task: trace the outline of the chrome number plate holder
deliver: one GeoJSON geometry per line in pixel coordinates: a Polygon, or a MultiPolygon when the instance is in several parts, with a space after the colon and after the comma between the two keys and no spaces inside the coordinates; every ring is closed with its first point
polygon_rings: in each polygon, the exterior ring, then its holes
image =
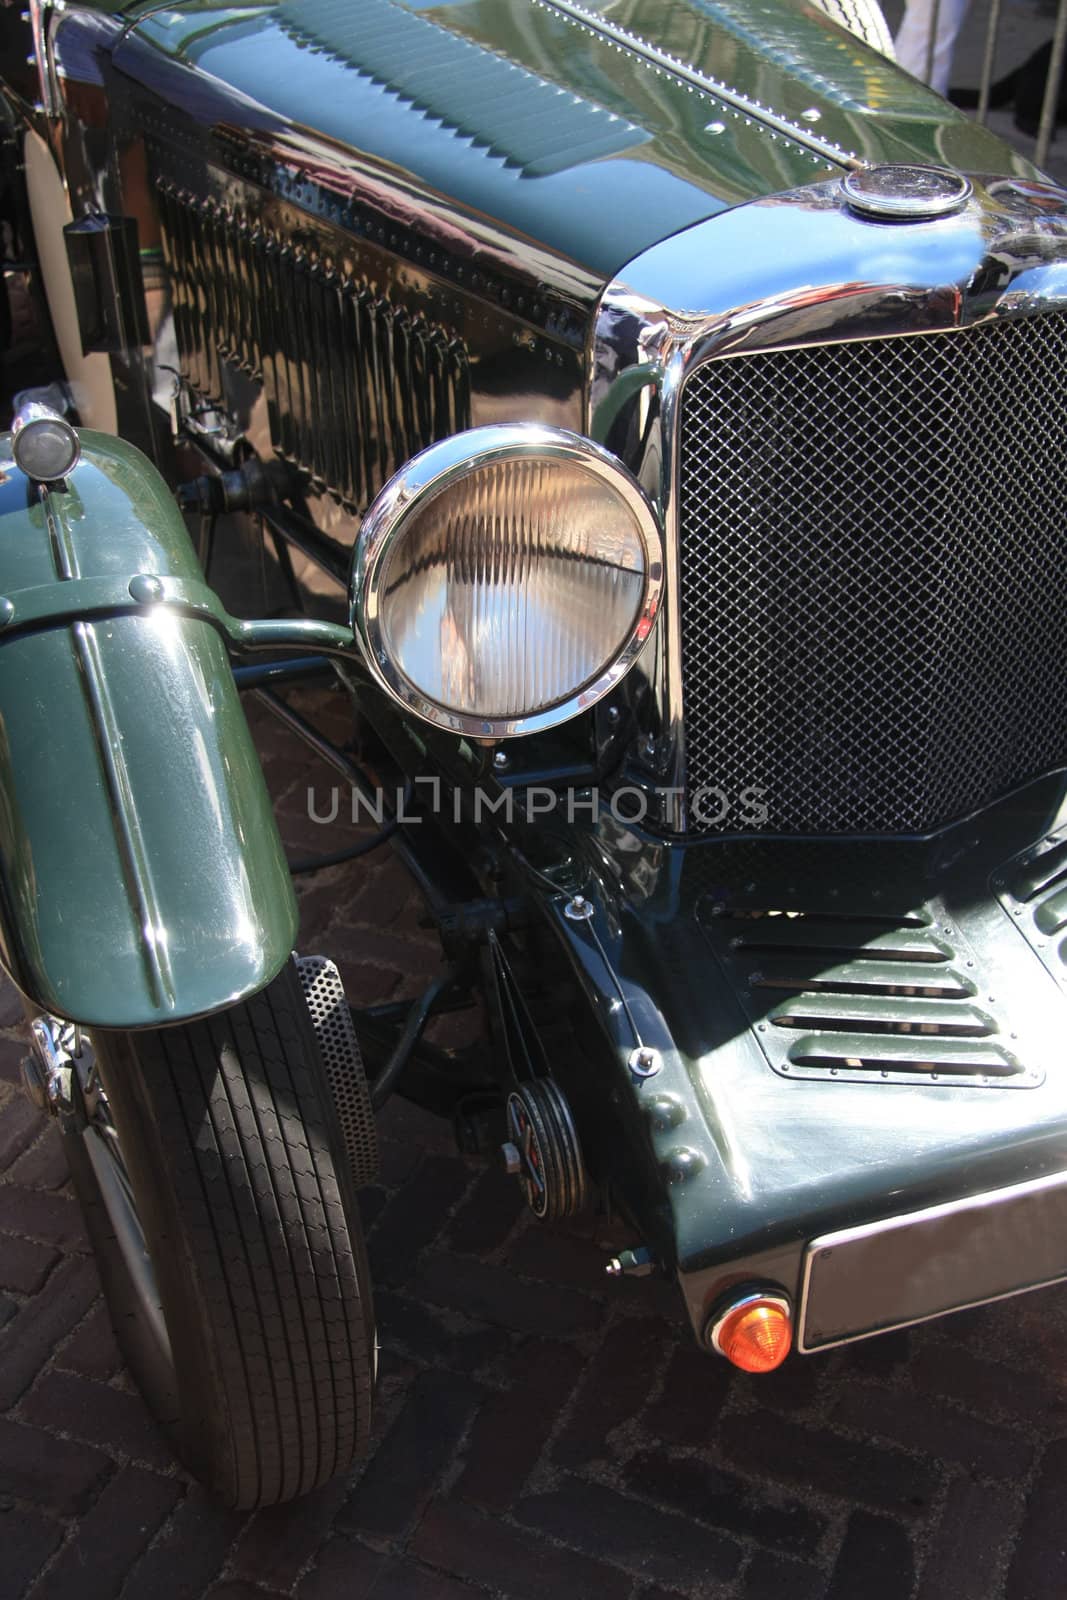
{"type": "Polygon", "coordinates": [[[803,1352],[822,1350],[1067,1279],[1067,1171],[825,1235],[810,1242],[804,1256],[797,1346],[803,1352]]]}

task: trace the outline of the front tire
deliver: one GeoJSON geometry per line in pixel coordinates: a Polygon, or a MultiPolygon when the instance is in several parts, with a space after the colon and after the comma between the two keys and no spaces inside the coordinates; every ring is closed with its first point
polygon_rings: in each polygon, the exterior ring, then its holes
{"type": "Polygon", "coordinates": [[[85,1210],[119,1344],[149,1404],[183,1463],[225,1503],[243,1509],[286,1501],[345,1471],[364,1448],[369,1432],[375,1344],[369,1277],[352,1184],[330,1104],[326,1075],[294,965],[290,963],[264,992],[206,1021],[156,1031],[93,1034],[100,1092],[90,1084],[84,1097],[88,1123],[80,1130],[69,1119],[63,1132],[74,1183],[85,1210]]]}

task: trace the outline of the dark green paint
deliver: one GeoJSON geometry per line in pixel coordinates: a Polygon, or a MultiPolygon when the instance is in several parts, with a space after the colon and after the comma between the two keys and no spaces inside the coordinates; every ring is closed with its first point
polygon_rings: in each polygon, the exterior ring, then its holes
{"type": "MultiPolygon", "coordinates": [[[[607,818],[595,834],[560,833],[556,848],[567,867],[567,894],[578,889],[597,906],[592,923],[566,919],[564,895],[547,894],[543,869],[528,885],[565,946],[600,1039],[583,1052],[583,1083],[566,1083],[567,1093],[599,1098],[605,1146],[594,1154],[664,1260],[676,1265],[697,1332],[723,1286],[757,1266],[795,1295],[805,1243],[825,1232],[1023,1181],[1067,1168],[1067,1086],[1056,1045],[1067,1030],[1067,994],[1052,941],[1042,950],[1013,902],[1000,903],[1013,859],[1029,860],[1067,814],[1067,783],[1060,773],[927,842],[744,841],[675,846],[640,840],[607,818]],[[790,996],[806,991],[842,1019],[840,1041],[857,1020],[856,1051],[884,1052],[891,1074],[791,1076],[781,1071],[789,1040],[802,1041],[804,1029],[780,1027],[790,996]],[[867,945],[870,996],[843,996],[820,990],[842,961],[834,939],[867,945]],[[960,1082],[936,1064],[979,1062],[995,1050],[1018,1067],[1002,1080],[960,1082]],[[634,1026],[664,1060],[660,1074],[641,1082],[628,1071],[634,1026]],[[952,971],[965,999],[934,1002],[923,995],[952,971]],[[926,1055],[935,1067],[901,1082],[892,1061],[926,1055]],[[888,942],[901,946],[897,995],[878,956],[888,942]],[[751,921],[757,909],[813,915],[805,944],[804,921],[751,921]],[[933,1007],[940,1024],[968,1029],[958,1037],[921,1035],[933,1007]],[[791,942],[804,969],[800,982],[778,970],[791,942]],[[736,930],[767,950],[761,955],[734,950],[736,930]],[[920,966],[902,957],[920,935],[927,947],[920,966]],[[945,964],[929,957],[943,943],[945,964]]],[[[819,1040],[834,1042],[824,1019],[819,1040]]]]}
{"type": "MultiPolygon", "coordinates": [[[[525,1],[447,0],[428,6],[396,0],[284,0],[243,10],[200,2],[143,16],[137,33],[163,57],[199,70],[257,103],[268,123],[308,127],[476,213],[482,213],[609,278],[648,246],[729,206],[827,177],[835,166],[803,145],[805,128],[868,161],[931,161],[974,171],[1033,174],[1020,156],[807,6],[740,0],[609,0],[597,8],[602,17],[789,118],[801,131],[796,139],[773,131],[755,114],[750,118],[554,9],[525,1]],[[584,126],[620,118],[619,149],[589,159],[563,150],[523,166],[530,126],[546,116],[544,95],[559,92],[579,100],[584,126]],[[461,110],[454,100],[458,50],[483,66],[494,84],[498,61],[521,69],[510,101],[503,82],[481,109],[473,96],[461,110]],[[815,110],[820,120],[805,123],[800,114],[815,110]]],[[[117,61],[135,76],[152,76],[142,52],[121,46],[117,61]]]]}
{"type": "Polygon", "coordinates": [[[91,1025],[134,1028],[214,1011],[262,987],[281,969],[296,936],[296,906],[268,795],[233,681],[219,616],[169,605],[137,607],[128,593],[131,577],[147,573],[195,594],[204,589],[186,528],[161,478],[141,454],[119,440],[85,431],[82,460],[63,489],[41,492],[14,467],[7,437],[0,442],[0,591],[16,597],[12,633],[0,633],[0,884],[5,964],[24,993],[40,1006],[91,1025]],[[83,584],[126,599],[127,611],[71,608],[64,592],[86,593],[83,584]],[[33,594],[42,620],[19,631],[18,595],[33,594]],[[43,615],[51,591],[55,616],[43,615]]]}

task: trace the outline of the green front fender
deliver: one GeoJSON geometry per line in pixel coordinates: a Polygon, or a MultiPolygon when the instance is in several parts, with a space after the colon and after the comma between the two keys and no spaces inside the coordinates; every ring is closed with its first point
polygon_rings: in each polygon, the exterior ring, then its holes
{"type": "Polygon", "coordinates": [[[263,777],[236,691],[223,635],[209,619],[162,605],[89,612],[64,602],[105,579],[124,586],[137,573],[195,585],[201,574],[184,524],[158,473],[140,453],[111,436],[82,432],[82,459],[63,487],[39,489],[13,465],[9,438],[0,438],[0,596],[0,615],[19,612],[20,595],[57,593],[54,615],[0,633],[0,957],[19,988],[38,1006],[84,1023],[112,1027],[159,1025],[215,1011],[263,987],[281,969],[294,944],[297,921],[294,895],[263,777]]]}

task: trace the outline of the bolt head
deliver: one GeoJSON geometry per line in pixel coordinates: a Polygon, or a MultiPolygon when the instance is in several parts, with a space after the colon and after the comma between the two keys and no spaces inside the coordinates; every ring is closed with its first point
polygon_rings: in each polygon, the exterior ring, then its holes
{"type": "Polygon", "coordinates": [[[629,1066],[632,1073],[641,1078],[646,1078],[654,1075],[660,1071],[662,1064],[659,1052],[651,1047],[642,1046],[635,1049],[629,1057],[629,1066]]]}
{"type": "Polygon", "coordinates": [[[510,764],[510,760],[508,754],[503,749],[499,749],[494,752],[492,763],[495,770],[500,771],[507,770],[510,764]]]}
{"type": "Polygon", "coordinates": [[[564,908],[564,914],[569,920],[576,921],[590,920],[594,914],[594,908],[591,902],[584,896],[576,893],[566,904],[564,908]]]}
{"type": "Polygon", "coordinates": [[[151,574],[140,574],[132,579],[129,585],[129,591],[132,598],[140,604],[149,604],[161,601],[164,595],[164,587],[159,577],[151,574]]]}

